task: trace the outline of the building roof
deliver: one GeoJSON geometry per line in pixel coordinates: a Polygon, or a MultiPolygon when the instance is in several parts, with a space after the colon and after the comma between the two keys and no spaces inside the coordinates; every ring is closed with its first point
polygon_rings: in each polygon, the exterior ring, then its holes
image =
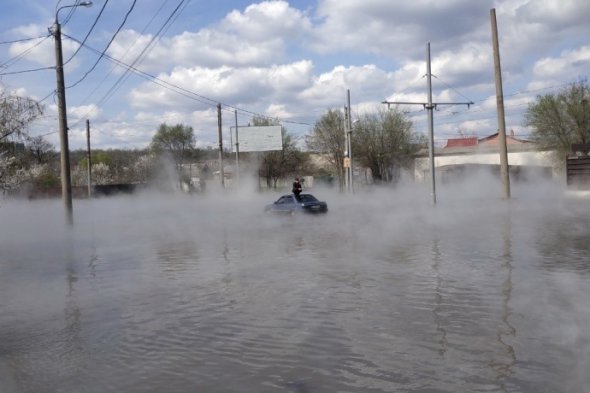
{"type": "Polygon", "coordinates": [[[461,138],[451,138],[447,140],[447,143],[444,148],[465,147],[478,145],[478,138],[476,137],[463,137],[461,138]]]}
{"type": "MultiPolygon", "coordinates": [[[[518,145],[529,144],[533,142],[527,140],[521,139],[514,137],[512,130],[510,135],[506,135],[506,145],[518,145]]],[[[489,136],[479,139],[479,144],[488,145],[498,145],[499,133],[496,133],[489,136]]]]}
{"type": "MultiPolygon", "coordinates": [[[[441,148],[435,148],[435,154],[440,156],[449,155],[455,155],[494,152],[498,151],[499,134],[497,133],[482,138],[474,137],[470,137],[452,138],[447,140],[447,144],[441,148]]],[[[541,148],[535,143],[527,140],[516,138],[511,131],[511,135],[506,135],[507,152],[533,151],[537,151],[541,148]]],[[[428,149],[422,149],[414,156],[420,157],[429,155],[428,149]]]]}

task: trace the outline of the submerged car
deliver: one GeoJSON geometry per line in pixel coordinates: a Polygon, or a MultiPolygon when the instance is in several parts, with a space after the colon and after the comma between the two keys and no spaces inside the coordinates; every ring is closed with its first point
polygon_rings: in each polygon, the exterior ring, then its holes
{"type": "Polygon", "coordinates": [[[282,195],[279,199],[272,204],[265,206],[265,212],[272,213],[294,214],[297,213],[326,213],[328,210],[328,206],[326,202],[318,200],[317,198],[310,194],[300,194],[297,198],[294,194],[282,195]]]}

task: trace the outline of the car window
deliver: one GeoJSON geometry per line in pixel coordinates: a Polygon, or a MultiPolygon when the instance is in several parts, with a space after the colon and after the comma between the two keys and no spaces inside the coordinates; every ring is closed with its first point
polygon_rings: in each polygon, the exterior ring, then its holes
{"type": "Polygon", "coordinates": [[[292,198],[289,196],[283,196],[278,200],[278,204],[287,204],[292,202],[292,198]]]}
{"type": "Polygon", "coordinates": [[[307,194],[303,194],[301,195],[300,196],[300,200],[303,202],[310,202],[317,201],[317,200],[313,195],[307,194]]]}

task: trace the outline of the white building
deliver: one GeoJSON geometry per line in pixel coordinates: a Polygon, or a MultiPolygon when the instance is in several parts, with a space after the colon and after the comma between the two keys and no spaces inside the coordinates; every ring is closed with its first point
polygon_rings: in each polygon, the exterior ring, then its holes
{"type": "MultiPolygon", "coordinates": [[[[498,133],[484,138],[469,137],[449,139],[445,147],[441,148],[435,148],[434,156],[435,172],[438,178],[443,182],[450,181],[458,177],[462,177],[479,170],[488,170],[495,173],[499,173],[500,165],[500,157],[498,145],[498,133]]],[[[560,168],[555,151],[539,151],[538,146],[532,142],[516,138],[511,135],[506,137],[508,160],[511,178],[524,179],[531,175],[549,178],[557,178],[560,168]]],[[[429,180],[430,166],[428,151],[423,151],[415,158],[414,177],[417,182],[423,182],[429,180]]]]}

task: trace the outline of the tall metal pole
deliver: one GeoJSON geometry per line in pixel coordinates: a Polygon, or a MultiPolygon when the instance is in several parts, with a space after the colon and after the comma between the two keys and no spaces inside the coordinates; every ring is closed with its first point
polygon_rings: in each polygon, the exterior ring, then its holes
{"type": "Polygon", "coordinates": [[[237,110],[235,110],[235,124],[236,134],[235,132],[236,138],[235,146],[236,148],[236,177],[237,185],[238,187],[240,182],[239,161],[239,152],[238,123],[238,119],[237,110]]]}
{"type": "Polygon", "coordinates": [[[61,175],[62,197],[65,208],[67,224],[73,225],[73,216],[72,195],[69,152],[68,131],[66,109],[65,84],[64,80],[63,63],[61,36],[61,27],[58,21],[56,12],[56,17],[53,32],[55,44],[56,70],[57,83],[58,111],[60,139],[60,153],[61,175]]]}
{"type": "Polygon", "coordinates": [[[344,138],[345,152],[345,157],[348,164],[344,166],[345,191],[349,193],[349,171],[350,167],[349,148],[348,137],[349,139],[348,126],[348,110],[346,106],[344,108],[344,134],[345,140],[344,138]]]}
{"type": "Polygon", "coordinates": [[[91,180],[92,164],[91,158],[90,137],[90,123],[88,119],[86,121],[86,125],[87,147],[87,160],[88,164],[87,177],[88,193],[88,197],[89,199],[92,195],[92,184],[91,180]]]}
{"type": "Polygon", "coordinates": [[[351,110],[350,95],[350,91],[348,88],[347,93],[347,101],[348,115],[347,119],[348,123],[348,151],[350,168],[349,173],[350,178],[349,181],[350,192],[354,194],[353,180],[354,174],[353,167],[352,144],[352,129],[351,110]]]}
{"type": "Polygon", "coordinates": [[[430,43],[429,41],[427,44],[427,75],[428,97],[428,101],[425,107],[428,111],[428,120],[429,142],[430,176],[431,174],[431,185],[432,203],[436,205],[436,195],[435,172],[434,149],[433,124],[433,111],[434,107],[432,101],[432,93],[431,70],[430,43]]]}
{"type": "Polygon", "coordinates": [[[222,123],[221,104],[217,104],[218,114],[218,128],[219,150],[219,165],[220,169],[221,187],[223,188],[225,187],[224,178],[223,157],[223,153],[222,130],[222,123]]]}
{"type": "Polygon", "coordinates": [[[498,126],[498,135],[500,159],[500,171],[502,186],[502,194],[504,199],[510,199],[510,193],[509,168],[508,160],[506,138],[506,131],[502,82],[498,35],[495,9],[491,9],[490,12],[491,19],[492,35],[494,58],[494,64],[496,91],[497,112],[498,126]]]}

